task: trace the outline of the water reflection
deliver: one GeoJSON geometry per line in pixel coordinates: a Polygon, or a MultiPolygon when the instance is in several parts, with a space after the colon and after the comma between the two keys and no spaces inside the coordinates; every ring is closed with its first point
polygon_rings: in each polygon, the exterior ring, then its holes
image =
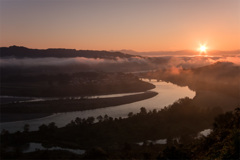
{"type": "Polygon", "coordinates": [[[71,149],[59,147],[51,147],[47,148],[45,147],[40,143],[29,143],[28,146],[28,148],[25,148],[23,151],[23,153],[33,152],[37,150],[63,150],[78,154],[84,154],[85,152],[85,150],[75,149],[71,149]]]}
{"type": "Polygon", "coordinates": [[[62,113],[57,113],[47,117],[37,119],[21,121],[0,123],[1,129],[5,129],[11,132],[14,132],[18,130],[23,130],[23,126],[26,124],[30,124],[30,130],[38,130],[38,127],[43,124],[48,124],[54,121],[58,127],[62,127],[69,123],[77,117],[86,118],[91,116],[96,117],[100,115],[104,115],[106,114],[114,118],[123,117],[121,118],[127,117],[129,112],[138,113],[141,107],[145,107],[147,110],[160,109],[171,104],[177,100],[181,98],[187,97],[192,98],[195,96],[195,92],[190,90],[188,87],[182,87],[175,85],[171,83],[163,82],[162,81],[158,82],[155,79],[150,82],[156,86],[152,91],[158,92],[158,95],[152,98],[132,103],[116,106],[110,107],[91,110],[81,111],[62,113]]]}
{"type": "Polygon", "coordinates": [[[167,144],[167,139],[160,139],[159,140],[155,140],[155,141],[152,140],[148,140],[144,142],[142,142],[136,143],[141,146],[145,144],[145,145],[154,144],[167,144]]]}
{"type": "Polygon", "coordinates": [[[135,95],[145,93],[143,92],[135,92],[131,93],[127,93],[113,94],[104,95],[88,96],[84,96],[66,97],[49,97],[51,98],[43,97],[28,97],[10,96],[0,96],[0,104],[10,103],[14,103],[31,102],[38,102],[42,101],[57,100],[65,99],[66,100],[87,99],[104,98],[109,98],[120,97],[124,96],[135,95]]]}
{"type": "Polygon", "coordinates": [[[212,129],[206,129],[204,130],[200,132],[199,131],[198,138],[202,136],[206,136],[205,137],[209,135],[212,131],[212,129]]]}

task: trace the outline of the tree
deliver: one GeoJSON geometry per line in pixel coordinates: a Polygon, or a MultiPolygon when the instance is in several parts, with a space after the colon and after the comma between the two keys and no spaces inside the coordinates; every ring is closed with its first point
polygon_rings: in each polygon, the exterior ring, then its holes
{"type": "Polygon", "coordinates": [[[100,123],[101,122],[103,121],[103,117],[101,115],[97,117],[97,119],[100,123]]]}
{"type": "Polygon", "coordinates": [[[77,125],[76,124],[74,120],[71,120],[71,122],[65,126],[69,127],[73,127],[77,125]]]}
{"type": "Polygon", "coordinates": [[[142,107],[140,109],[140,114],[147,114],[147,112],[146,108],[142,107]]]}
{"type": "Polygon", "coordinates": [[[133,112],[129,112],[128,115],[129,118],[133,116],[133,112]]]}
{"type": "Polygon", "coordinates": [[[75,121],[76,125],[80,125],[82,123],[82,119],[78,117],[75,119],[75,121]]]}
{"type": "Polygon", "coordinates": [[[8,135],[9,133],[9,131],[4,129],[2,129],[1,134],[2,135],[8,135]]]}
{"type": "Polygon", "coordinates": [[[49,122],[48,129],[51,131],[53,131],[57,129],[58,128],[55,123],[56,122],[51,122],[50,124],[49,122]]]}
{"type": "Polygon", "coordinates": [[[235,113],[231,112],[228,112],[217,117],[215,119],[213,126],[213,130],[210,135],[206,136],[208,137],[203,137],[200,142],[196,147],[198,151],[203,154],[197,155],[196,159],[208,159],[239,159],[239,155],[240,133],[240,118],[239,109],[235,109],[235,113]]]}
{"type": "Polygon", "coordinates": [[[107,114],[104,116],[104,121],[108,121],[109,117],[107,114]]]}
{"type": "Polygon", "coordinates": [[[86,121],[87,121],[88,124],[93,124],[95,120],[95,118],[93,117],[88,117],[86,121]]]}
{"type": "Polygon", "coordinates": [[[153,109],[152,113],[155,114],[157,114],[157,110],[155,109],[153,109]]]}
{"type": "Polygon", "coordinates": [[[25,133],[29,132],[29,128],[30,128],[29,124],[25,124],[23,128],[25,133]]]}
{"type": "Polygon", "coordinates": [[[39,125],[39,130],[40,132],[44,132],[48,130],[48,129],[47,125],[43,124],[40,126],[39,125]]]}

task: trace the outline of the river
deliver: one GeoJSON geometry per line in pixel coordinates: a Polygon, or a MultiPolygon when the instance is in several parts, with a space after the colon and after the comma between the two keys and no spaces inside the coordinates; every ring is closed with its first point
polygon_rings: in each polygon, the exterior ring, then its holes
{"type": "MultiPolygon", "coordinates": [[[[122,117],[123,118],[127,117],[129,112],[138,113],[141,107],[145,107],[147,110],[151,110],[156,109],[158,110],[173,103],[179,99],[186,97],[193,98],[196,93],[187,87],[181,87],[174,84],[161,81],[157,82],[155,79],[150,82],[157,87],[151,90],[158,93],[158,95],[152,98],[132,103],[116,106],[110,107],[91,110],[60,113],[53,114],[53,115],[37,119],[27,120],[22,121],[10,122],[0,123],[0,128],[8,130],[9,132],[22,131],[25,124],[30,124],[30,131],[37,130],[40,125],[44,124],[48,124],[54,122],[58,127],[62,127],[69,123],[77,117],[86,118],[91,116],[96,117],[100,115],[104,116],[106,114],[111,117],[116,118],[122,117]]],[[[117,96],[122,96],[118,94],[117,96]]]]}

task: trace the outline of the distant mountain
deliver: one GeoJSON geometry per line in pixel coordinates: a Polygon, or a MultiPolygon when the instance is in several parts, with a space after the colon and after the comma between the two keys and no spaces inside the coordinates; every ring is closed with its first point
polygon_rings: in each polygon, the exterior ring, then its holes
{"type": "Polygon", "coordinates": [[[182,55],[190,55],[199,54],[195,51],[186,50],[176,51],[157,51],[143,52],[139,52],[132,50],[120,50],[118,51],[126,54],[136,55],[147,56],[167,56],[182,55]]]}
{"type": "MultiPolygon", "coordinates": [[[[161,56],[180,56],[189,55],[189,56],[193,55],[197,55],[201,54],[197,51],[191,50],[187,50],[171,51],[157,51],[143,52],[139,52],[132,50],[127,50],[123,49],[125,50],[120,50],[119,52],[127,54],[135,55],[146,56],[150,56],[154,57],[161,56]]],[[[240,54],[240,50],[226,51],[211,50],[206,53],[208,55],[238,55],[240,54]]]]}
{"type": "Polygon", "coordinates": [[[100,51],[90,50],[85,50],[65,49],[58,48],[54,49],[31,49],[21,46],[12,46],[8,47],[1,47],[0,50],[0,57],[5,58],[9,57],[20,58],[43,58],[47,57],[66,58],[76,57],[95,58],[109,59],[124,58],[128,58],[135,57],[135,56],[119,52],[100,51]]]}

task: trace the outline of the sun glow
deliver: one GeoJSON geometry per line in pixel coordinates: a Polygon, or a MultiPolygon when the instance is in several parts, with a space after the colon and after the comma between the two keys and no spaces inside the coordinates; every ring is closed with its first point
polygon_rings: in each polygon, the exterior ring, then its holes
{"type": "Polygon", "coordinates": [[[206,53],[207,49],[206,45],[200,45],[199,49],[198,50],[202,53],[206,53]]]}

